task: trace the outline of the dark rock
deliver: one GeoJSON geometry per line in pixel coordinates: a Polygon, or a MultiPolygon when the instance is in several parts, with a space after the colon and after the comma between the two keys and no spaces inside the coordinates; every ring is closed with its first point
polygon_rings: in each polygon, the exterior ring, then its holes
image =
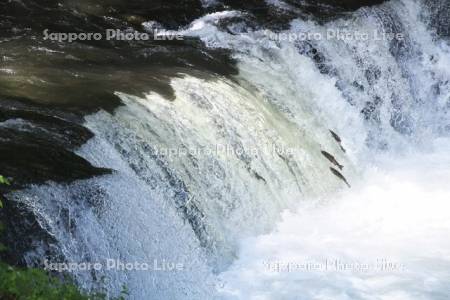
{"type": "Polygon", "coordinates": [[[0,169],[6,178],[13,178],[12,185],[4,188],[11,189],[19,188],[32,183],[43,183],[49,180],[60,182],[71,181],[109,173],[110,170],[93,167],[89,162],[70,151],[66,149],[56,146],[52,142],[13,130],[0,130],[0,135],[2,139],[0,143],[0,156],[5,159],[0,160],[0,169]]]}
{"type": "Polygon", "coordinates": [[[189,24],[189,23],[205,14],[205,11],[200,0],[154,0],[150,1],[146,0],[131,0],[133,1],[122,0],[116,9],[120,12],[124,12],[128,14],[132,14],[148,20],[156,21],[172,29],[189,24]]]}
{"type": "Polygon", "coordinates": [[[40,184],[50,180],[57,182],[68,182],[79,179],[110,173],[110,170],[95,167],[73,152],[93,137],[93,133],[81,125],[82,118],[79,114],[45,106],[33,104],[25,99],[15,99],[0,97],[0,174],[10,179],[11,185],[0,185],[0,196],[4,205],[0,212],[0,223],[4,225],[4,229],[0,234],[0,242],[6,245],[6,251],[0,253],[0,259],[12,265],[19,266],[41,266],[44,258],[56,257],[60,254],[55,241],[41,226],[30,208],[18,201],[9,201],[10,192],[27,186],[31,184],[40,184]]]}
{"type": "Polygon", "coordinates": [[[322,22],[326,22],[346,14],[362,7],[380,4],[385,0],[365,0],[361,1],[353,0],[346,0],[342,1],[334,0],[321,0],[317,1],[309,0],[305,1],[301,0],[284,0],[285,7],[279,7],[261,0],[250,0],[246,1],[234,0],[222,0],[215,6],[215,10],[232,9],[247,12],[255,17],[260,27],[267,28],[274,30],[279,30],[288,29],[291,21],[296,18],[313,18],[317,21],[322,22]]]}
{"type": "Polygon", "coordinates": [[[140,96],[152,90],[173,101],[174,93],[169,81],[181,73],[193,73],[198,70],[207,73],[224,76],[237,74],[237,69],[229,51],[221,49],[209,49],[197,38],[187,38],[183,41],[108,41],[104,39],[96,41],[63,42],[44,40],[43,30],[48,29],[50,33],[73,32],[77,33],[86,32],[104,33],[106,29],[135,30],[143,33],[144,29],[139,23],[143,20],[151,20],[159,22],[167,28],[184,26],[205,13],[199,1],[100,1],[86,0],[79,3],[71,1],[64,2],[47,0],[43,3],[30,0],[25,0],[21,2],[11,1],[1,4],[0,15],[0,41],[2,41],[2,58],[7,57],[1,67],[15,71],[11,74],[0,73],[0,92],[2,96],[24,98],[39,103],[84,113],[91,113],[101,109],[112,111],[122,102],[113,94],[118,91],[140,96]]]}
{"type": "Polygon", "coordinates": [[[360,8],[365,6],[369,6],[382,4],[386,0],[308,0],[305,2],[315,5],[326,5],[331,7],[349,11],[352,11],[360,8]]]}
{"type": "Polygon", "coordinates": [[[56,242],[40,225],[37,221],[35,215],[23,204],[13,201],[8,201],[7,197],[2,196],[4,206],[0,211],[0,221],[3,229],[0,233],[0,243],[7,246],[5,251],[0,251],[0,260],[14,266],[23,267],[30,266],[39,267],[45,258],[56,257],[60,255],[56,242]],[[36,250],[40,257],[36,258],[29,255],[31,249],[36,250]]]}
{"type": "MultiPolygon", "coordinates": [[[[53,140],[57,145],[70,149],[74,149],[82,145],[88,140],[93,137],[93,132],[84,127],[77,124],[81,120],[77,115],[68,114],[64,115],[72,120],[65,120],[63,115],[54,110],[44,109],[40,109],[36,107],[20,105],[14,105],[19,103],[5,100],[0,105],[0,122],[5,122],[9,120],[18,121],[16,128],[21,131],[23,135],[31,134],[49,140],[53,140]]],[[[1,128],[0,130],[9,131],[5,128],[1,128]]],[[[14,127],[9,125],[7,128],[14,127]]],[[[2,136],[1,138],[6,138],[2,136]]]]}
{"type": "Polygon", "coordinates": [[[93,135],[90,131],[77,123],[77,117],[70,114],[66,114],[37,106],[7,99],[0,103],[0,160],[1,175],[12,179],[12,186],[0,186],[0,191],[5,191],[22,187],[29,184],[45,182],[49,180],[60,182],[71,181],[109,173],[109,170],[95,167],[72,151],[89,140],[93,135]]]}

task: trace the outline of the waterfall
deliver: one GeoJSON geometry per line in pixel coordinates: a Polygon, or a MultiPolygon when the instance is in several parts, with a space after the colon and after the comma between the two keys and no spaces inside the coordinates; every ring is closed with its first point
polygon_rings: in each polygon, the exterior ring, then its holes
{"type": "MultiPolygon", "coordinates": [[[[239,70],[238,75],[222,76],[202,71],[189,72],[180,68],[169,82],[174,94],[173,100],[152,90],[141,96],[119,90],[115,92],[124,104],[113,111],[100,110],[85,117],[84,124],[95,136],[77,150],[77,154],[96,167],[114,170],[109,174],[65,184],[52,182],[32,186],[12,194],[14,200],[30,207],[40,224],[55,240],[63,262],[104,262],[111,260],[165,265],[180,264],[183,270],[75,270],[72,276],[85,290],[106,289],[109,295],[117,295],[125,284],[132,299],[445,299],[450,251],[445,237],[450,231],[447,182],[450,177],[446,153],[450,131],[450,47],[432,28],[433,13],[422,0],[392,0],[381,5],[365,8],[323,24],[304,18],[293,20],[285,31],[247,26],[245,13],[230,10],[206,15],[177,31],[187,37],[199,37],[209,48],[230,50],[239,70]],[[323,261],[353,264],[346,272],[323,270],[323,261]],[[332,32],[359,32],[369,35],[369,39],[328,37],[332,32]],[[300,270],[298,264],[314,264],[319,270],[300,270]],[[381,270],[383,263],[396,263],[389,271],[381,270]],[[356,266],[365,265],[366,271],[355,271],[356,266]],[[391,38],[400,33],[403,39],[391,38]],[[374,40],[374,32],[382,38],[374,40]]],[[[288,2],[272,1],[280,11],[290,9],[288,2]]],[[[40,252],[29,253],[30,259],[40,252]]]]}

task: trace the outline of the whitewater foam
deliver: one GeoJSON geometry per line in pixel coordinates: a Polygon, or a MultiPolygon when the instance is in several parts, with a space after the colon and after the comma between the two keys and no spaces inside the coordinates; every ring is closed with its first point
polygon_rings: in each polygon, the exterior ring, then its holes
{"type": "Polygon", "coordinates": [[[448,154],[450,140],[439,140],[435,144],[431,153],[418,153],[403,157],[386,159],[367,170],[363,180],[350,191],[346,191],[324,202],[301,205],[296,213],[285,213],[284,218],[273,233],[244,241],[238,259],[229,270],[221,275],[223,299],[337,299],[384,299],[388,300],[447,299],[450,295],[447,280],[450,275],[450,191],[450,158],[448,154]]]}

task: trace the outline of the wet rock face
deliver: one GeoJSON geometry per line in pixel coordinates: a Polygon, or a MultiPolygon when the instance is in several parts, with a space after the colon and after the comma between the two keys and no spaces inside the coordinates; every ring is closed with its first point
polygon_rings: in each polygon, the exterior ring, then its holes
{"type": "Polygon", "coordinates": [[[9,192],[34,184],[41,184],[48,181],[61,182],[67,182],[110,173],[110,170],[95,167],[74,152],[79,147],[88,141],[93,135],[90,131],[81,125],[82,119],[81,115],[61,110],[33,104],[25,99],[13,99],[0,96],[0,174],[11,180],[11,185],[0,185],[0,197],[4,205],[0,212],[0,223],[6,229],[0,232],[0,242],[8,247],[6,251],[0,252],[0,259],[14,265],[22,266],[29,265],[39,265],[45,257],[55,257],[58,253],[54,240],[39,224],[29,207],[19,202],[11,201],[9,192]],[[39,257],[30,257],[30,250],[39,257]]]}
{"type": "Polygon", "coordinates": [[[198,39],[188,38],[182,41],[120,41],[103,39],[99,41],[89,40],[72,42],[44,39],[44,29],[50,33],[100,33],[104,35],[107,29],[145,33],[142,21],[151,21],[161,22],[164,28],[175,28],[186,25],[204,13],[200,3],[195,1],[138,1],[108,0],[58,1],[48,0],[44,1],[26,0],[0,3],[0,43],[2,44],[0,56],[0,95],[25,98],[38,103],[54,106],[62,106],[86,113],[92,112],[101,108],[111,111],[121,103],[113,93],[117,91],[138,95],[152,91],[159,93],[170,100],[174,96],[169,81],[183,69],[187,72],[198,70],[226,76],[237,72],[233,60],[226,50],[208,49],[198,39]]]}
{"type": "Polygon", "coordinates": [[[183,68],[189,71],[198,70],[226,76],[237,74],[235,63],[228,51],[221,49],[209,49],[196,39],[187,39],[183,41],[132,41],[128,42],[106,41],[82,41],[73,43],[44,40],[43,30],[48,29],[50,33],[59,32],[103,32],[107,29],[112,29],[146,31],[141,22],[148,21],[155,21],[165,28],[179,28],[206,14],[227,9],[245,11],[244,23],[249,26],[276,29],[286,29],[292,19],[300,17],[325,21],[366,4],[375,4],[381,1],[333,1],[329,0],[315,1],[283,0],[287,7],[281,8],[270,4],[262,0],[226,0],[216,1],[217,5],[203,6],[201,0],[161,0],[157,1],[137,0],[128,1],[122,0],[65,0],[61,1],[51,0],[24,0],[0,2],[0,41],[2,45],[0,60],[2,67],[0,71],[0,85],[1,95],[26,98],[35,102],[50,105],[59,105],[89,112],[102,108],[111,111],[121,103],[113,94],[117,91],[138,95],[152,91],[159,93],[170,100],[174,97],[169,81],[183,68]]]}
{"type": "Polygon", "coordinates": [[[319,4],[326,5],[344,10],[348,10],[350,11],[358,9],[364,6],[378,5],[384,2],[384,0],[321,0],[317,1],[317,0],[313,1],[309,0],[308,3],[319,4]]]}
{"type": "Polygon", "coordinates": [[[158,0],[154,1],[142,0],[134,0],[130,1],[122,1],[122,14],[133,15],[140,16],[148,20],[154,20],[164,25],[169,28],[177,28],[180,26],[186,25],[205,14],[205,11],[200,0],[158,0]]]}
{"type": "Polygon", "coordinates": [[[6,98],[0,98],[0,165],[1,175],[12,179],[10,186],[0,185],[0,192],[7,192],[8,190],[20,188],[30,184],[43,183],[49,180],[60,182],[71,181],[109,173],[110,171],[92,166],[89,162],[72,152],[89,140],[93,135],[90,131],[79,124],[81,120],[78,116],[72,114],[54,110],[6,98]]]}
{"type": "Polygon", "coordinates": [[[42,261],[46,258],[57,257],[61,255],[55,241],[46,231],[41,228],[34,215],[25,205],[12,201],[4,201],[4,207],[0,212],[0,220],[4,229],[0,234],[0,243],[7,246],[5,250],[0,252],[0,260],[11,265],[23,267],[29,266],[33,266],[37,267],[42,265],[42,261]],[[32,248],[33,252],[29,252],[32,248]]]}
{"type": "Polygon", "coordinates": [[[52,0],[25,0],[23,1],[8,1],[0,4],[5,16],[8,16],[10,20],[15,19],[27,24],[37,23],[48,27],[52,25],[61,27],[74,25],[78,19],[78,26],[86,26],[94,21],[99,24],[107,22],[101,18],[104,16],[121,20],[152,20],[157,21],[168,27],[173,28],[189,24],[193,20],[203,15],[205,11],[200,0],[154,0],[150,1],[144,0],[64,0],[60,1],[52,0]],[[32,20],[28,19],[31,15],[35,18],[32,20]],[[89,16],[88,20],[85,16],[89,16]],[[82,24],[83,18],[85,22],[82,24]]]}

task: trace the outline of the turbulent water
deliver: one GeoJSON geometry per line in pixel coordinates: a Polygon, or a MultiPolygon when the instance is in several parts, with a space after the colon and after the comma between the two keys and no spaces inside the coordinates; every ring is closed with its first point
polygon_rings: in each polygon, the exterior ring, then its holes
{"type": "MultiPolygon", "coordinates": [[[[178,31],[185,36],[200,38],[208,48],[230,51],[237,63],[238,75],[227,76],[181,69],[169,81],[173,100],[150,90],[141,96],[118,89],[116,94],[124,104],[113,111],[101,110],[86,117],[83,125],[96,135],[76,151],[95,167],[113,169],[111,174],[64,184],[55,182],[32,186],[13,194],[14,200],[31,208],[40,224],[55,240],[63,260],[70,262],[102,262],[113,258],[124,262],[175,263],[183,265],[183,270],[123,271],[104,270],[74,272],[75,279],[86,290],[101,288],[116,296],[125,284],[133,299],[449,299],[450,251],[449,169],[450,129],[450,48],[433,27],[434,14],[427,3],[414,0],[394,0],[378,6],[363,9],[323,24],[311,20],[295,19],[284,32],[248,26],[245,13],[233,10],[207,14],[178,31]],[[384,34],[384,38],[361,40],[354,38],[291,39],[307,32],[325,35],[330,30],[384,34]],[[385,37],[397,33],[404,34],[404,40],[393,40],[385,37]]],[[[295,9],[283,1],[271,1],[280,11],[295,9]]],[[[38,249],[28,254],[29,261],[41,254],[38,249]]],[[[18,126],[4,122],[0,126],[18,126]]]]}
{"type": "Polygon", "coordinates": [[[447,184],[449,176],[448,140],[435,141],[432,153],[417,153],[383,160],[377,167],[368,168],[364,177],[364,183],[357,184],[351,192],[347,191],[326,199],[326,202],[300,205],[297,212],[285,214],[283,220],[271,234],[245,240],[242,244],[239,258],[228,271],[221,275],[222,283],[221,290],[224,299],[256,299],[449,299],[448,281],[450,261],[449,242],[446,238],[450,230],[449,213],[449,189],[447,184]]]}
{"type": "Polygon", "coordinates": [[[450,233],[449,212],[449,160],[448,69],[449,49],[445,43],[435,40],[432,32],[428,31],[426,21],[428,17],[418,2],[408,1],[394,1],[377,8],[359,10],[351,20],[337,21],[323,27],[294,20],[290,33],[302,30],[323,31],[332,28],[386,32],[402,31],[407,37],[404,44],[396,45],[391,42],[319,42],[314,46],[326,57],[322,64],[329,69],[345,97],[352,105],[343,109],[334,107],[344,103],[338,90],[326,84],[326,79],[310,75],[308,63],[302,63],[302,57],[288,48],[294,45],[274,45],[264,48],[281,55],[283,72],[287,79],[295,78],[295,86],[309,85],[300,94],[321,92],[312,102],[321,107],[316,108],[342,135],[345,141],[351,141],[365,133],[367,149],[355,148],[357,141],[347,146],[356,152],[353,160],[363,171],[363,175],[350,190],[300,203],[295,212],[285,212],[283,219],[272,233],[247,239],[241,243],[238,258],[228,270],[220,275],[220,296],[228,299],[448,299],[450,291],[446,282],[449,275],[450,245],[446,237],[450,233]],[[363,111],[366,123],[361,127],[356,127],[351,108],[363,111]]]}

